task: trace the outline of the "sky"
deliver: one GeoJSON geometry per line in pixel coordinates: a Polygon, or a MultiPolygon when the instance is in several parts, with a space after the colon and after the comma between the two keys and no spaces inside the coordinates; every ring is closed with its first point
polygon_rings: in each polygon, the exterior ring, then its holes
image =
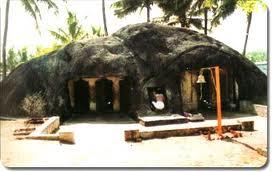
{"type": "MultiPolygon", "coordinates": [[[[65,27],[65,22],[67,15],[67,10],[75,12],[78,18],[85,29],[91,31],[91,26],[101,26],[103,29],[103,24],[101,8],[101,0],[67,0],[67,4],[61,0],[57,0],[57,4],[59,5],[59,12],[57,16],[52,11],[42,8],[42,19],[39,23],[40,27],[40,34],[36,28],[34,19],[29,14],[25,12],[24,8],[21,4],[20,0],[11,0],[10,9],[9,27],[8,36],[7,47],[10,48],[12,47],[17,48],[27,47],[34,50],[37,45],[48,46],[54,42],[54,38],[49,34],[48,30],[55,30],[60,27],[65,27]]],[[[242,53],[245,38],[246,24],[246,14],[240,10],[236,10],[236,12],[224,20],[221,25],[213,29],[213,32],[209,33],[210,36],[224,43],[242,53]]],[[[250,31],[247,50],[250,51],[266,51],[267,47],[267,12],[264,10],[256,11],[253,16],[250,31]]],[[[129,24],[141,23],[146,21],[146,12],[144,8],[141,12],[139,9],[137,12],[122,19],[118,19],[114,14],[113,10],[110,6],[115,0],[105,0],[106,4],[106,9],[107,23],[109,34],[113,33],[119,29],[129,24]]],[[[4,26],[3,24],[5,4],[6,0],[1,0],[1,40],[3,33],[4,26]]],[[[157,7],[153,5],[151,13],[151,18],[163,16],[162,11],[157,7]]]]}

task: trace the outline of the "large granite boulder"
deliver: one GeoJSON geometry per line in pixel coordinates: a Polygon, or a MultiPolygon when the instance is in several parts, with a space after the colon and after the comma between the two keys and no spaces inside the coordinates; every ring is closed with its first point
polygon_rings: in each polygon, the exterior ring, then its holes
{"type": "Polygon", "coordinates": [[[83,41],[73,42],[63,48],[62,49],[32,60],[19,66],[6,77],[1,83],[0,106],[0,114],[6,116],[19,116],[23,114],[20,105],[25,96],[30,95],[36,92],[43,92],[47,103],[46,110],[48,115],[54,115],[69,116],[71,113],[71,108],[67,83],[70,80],[85,77],[100,77],[112,75],[117,76],[125,76],[131,78],[132,82],[133,90],[131,94],[131,105],[130,112],[135,112],[142,109],[148,108],[148,98],[146,94],[146,88],[158,85],[165,85],[167,92],[169,108],[172,113],[180,113],[182,110],[181,101],[181,96],[179,87],[180,73],[185,70],[217,65],[222,66],[226,66],[231,70],[239,86],[239,99],[254,101],[261,98],[266,98],[267,92],[267,77],[251,62],[236,51],[216,40],[203,34],[183,28],[172,27],[143,23],[144,24],[128,25],[110,36],[83,41]]]}

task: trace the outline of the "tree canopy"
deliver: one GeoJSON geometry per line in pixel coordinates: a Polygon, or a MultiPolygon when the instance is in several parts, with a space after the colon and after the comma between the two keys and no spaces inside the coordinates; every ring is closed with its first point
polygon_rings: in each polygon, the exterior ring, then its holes
{"type": "Polygon", "coordinates": [[[125,16],[135,12],[140,8],[142,12],[143,7],[147,9],[147,22],[151,21],[150,20],[150,11],[151,7],[149,7],[153,4],[154,0],[119,0],[111,5],[115,10],[114,9],[114,13],[117,17],[121,18],[125,17],[125,16]]]}

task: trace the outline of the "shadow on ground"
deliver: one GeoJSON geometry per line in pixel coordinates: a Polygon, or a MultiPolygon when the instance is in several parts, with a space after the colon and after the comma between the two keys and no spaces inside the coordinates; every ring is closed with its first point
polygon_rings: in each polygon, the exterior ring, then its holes
{"type": "Polygon", "coordinates": [[[130,124],[137,123],[136,121],[131,118],[128,114],[114,113],[110,113],[98,114],[90,113],[88,114],[72,114],[72,117],[66,121],[65,120],[65,124],[74,123],[87,123],[104,124],[130,124]]]}
{"type": "MultiPolygon", "coordinates": [[[[257,115],[250,113],[233,112],[228,111],[223,111],[222,114],[222,118],[225,119],[232,119],[239,118],[248,117],[252,117],[257,116],[257,115]]],[[[208,120],[216,120],[217,118],[217,113],[214,111],[203,111],[205,112],[201,112],[205,119],[208,120]]]]}

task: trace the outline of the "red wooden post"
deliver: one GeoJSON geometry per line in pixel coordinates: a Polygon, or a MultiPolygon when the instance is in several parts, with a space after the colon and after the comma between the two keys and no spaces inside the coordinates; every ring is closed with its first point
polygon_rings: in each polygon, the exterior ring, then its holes
{"type": "Polygon", "coordinates": [[[215,69],[215,79],[216,83],[215,84],[216,90],[216,94],[217,110],[217,125],[218,123],[217,130],[217,134],[221,136],[222,134],[222,117],[221,104],[221,100],[220,85],[220,75],[219,66],[216,66],[215,69]]]}

